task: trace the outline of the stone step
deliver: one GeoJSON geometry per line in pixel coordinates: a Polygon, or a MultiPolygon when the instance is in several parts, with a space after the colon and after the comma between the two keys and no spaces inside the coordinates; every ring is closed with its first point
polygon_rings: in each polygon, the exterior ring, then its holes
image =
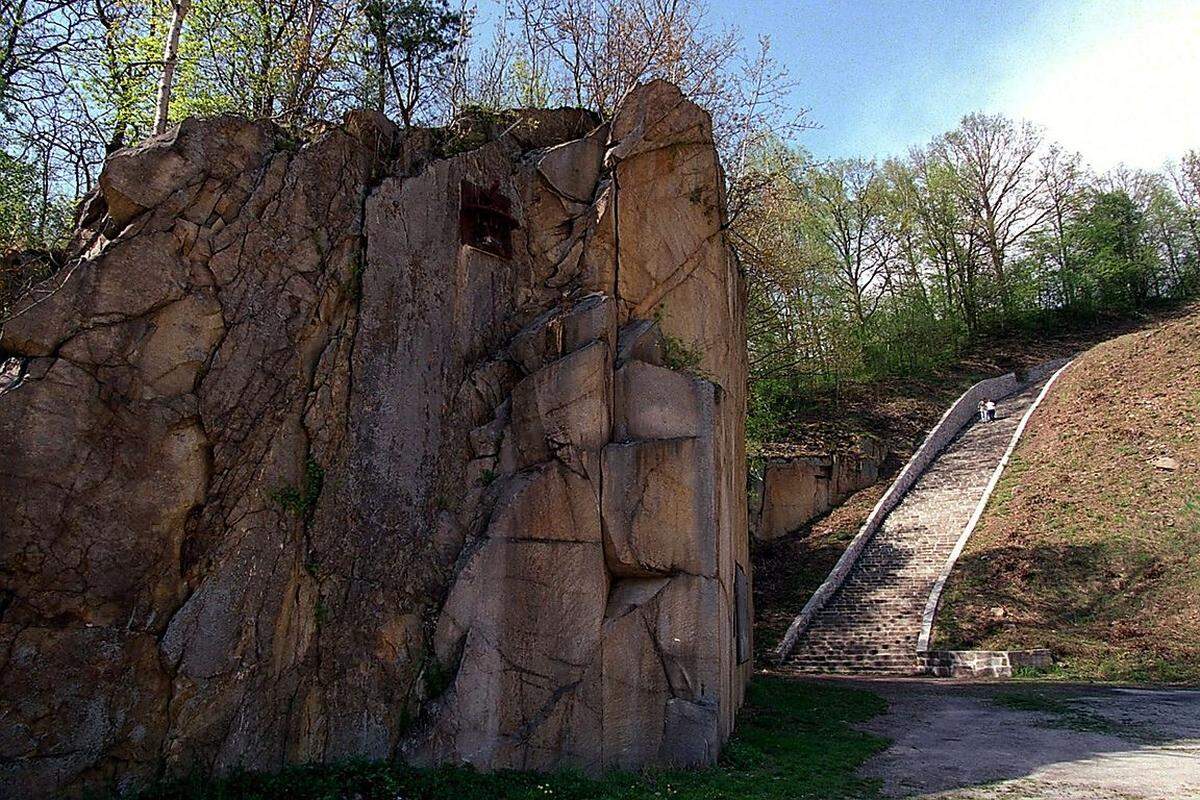
{"type": "MultiPolygon", "coordinates": [[[[1040,387],[1028,387],[1005,402],[1005,415],[995,424],[968,426],[938,457],[885,520],[829,603],[816,615],[782,668],[805,673],[918,674],[922,667],[915,650],[928,597],[1020,419],[1040,387]]],[[[929,664],[931,670],[945,669],[942,664],[929,664]]]]}
{"type": "Polygon", "coordinates": [[[919,660],[912,654],[884,653],[882,654],[865,654],[849,655],[838,658],[819,658],[807,657],[791,659],[786,663],[790,666],[858,666],[888,667],[907,666],[919,666],[919,660]]]}
{"type": "Polygon", "coordinates": [[[805,657],[833,657],[884,654],[904,655],[907,651],[910,655],[915,651],[915,646],[899,645],[889,640],[880,640],[872,642],[848,642],[837,646],[823,647],[805,647],[802,652],[805,657]]]}
{"type": "Polygon", "coordinates": [[[859,662],[835,664],[799,662],[784,665],[781,669],[788,671],[812,674],[891,674],[898,675],[919,673],[922,668],[914,659],[903,662],[891,662],[865,663],[859,662]]]}

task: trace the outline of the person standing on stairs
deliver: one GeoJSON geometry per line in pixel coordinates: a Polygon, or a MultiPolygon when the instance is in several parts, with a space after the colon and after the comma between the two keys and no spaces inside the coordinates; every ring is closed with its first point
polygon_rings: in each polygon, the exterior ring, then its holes
{"type": "Polygon", "coordinates": [[[978,417],[980,422],[984,422],[987,421],[986,401],[981,399],[978,403],[978,417]]]}
{"type": "Polygon", "coordinates": [[[994,422],[996,418],[996,404],[992,399],[988,399],[986,404],[987,420],[990,422],[994,422]]]}

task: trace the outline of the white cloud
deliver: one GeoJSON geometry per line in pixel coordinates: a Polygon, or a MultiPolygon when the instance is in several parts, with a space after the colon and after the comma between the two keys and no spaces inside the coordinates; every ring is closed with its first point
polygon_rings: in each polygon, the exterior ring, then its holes
{"type": "Polygon", "coordinates": [[[1200,2],[1165,2],[1161,3],[1093,3],[1072,9],[1058,8],[1051,18],[1029,20],[1036,28],[1018,47],[1005,47],[1002,57],[1010,58],[1013,69],[995,97],[1000,109],[1043,125],[1050,137],[1079,152],[1100,170],[1122,163],[1152,169],[1192,148],[1200,148],[1200,2]]]}

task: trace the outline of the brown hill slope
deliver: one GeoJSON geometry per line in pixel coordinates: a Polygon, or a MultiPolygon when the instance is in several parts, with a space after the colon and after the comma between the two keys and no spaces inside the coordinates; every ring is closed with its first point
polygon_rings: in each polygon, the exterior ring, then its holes
{"type": "Polygon", "coordinates": [[[1147,331],[1129,334],[1091,348],[1065,373],[1035,415],[947,587],[936,633],[938,648],[1052,648],[1065,675],[1090,679],[1200,681],[1200,306],[1190,312],[1147,331]]]}

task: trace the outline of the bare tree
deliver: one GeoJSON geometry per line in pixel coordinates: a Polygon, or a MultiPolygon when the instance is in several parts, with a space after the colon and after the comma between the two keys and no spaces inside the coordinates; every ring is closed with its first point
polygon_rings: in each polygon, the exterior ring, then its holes
{"type": "Polygon", "coordinates": [[[980,328],[981,282],[980,276],[981,242],[975,234],[971,214],[961,201],[957,177],[952,166],[939,156],[935,146],[925,150],[915,149],[910,157],[915,172],[918,190],[915,196],[925,242],[933,259],[942,273],[946,293],[955,303],[970,335],[980,328]]]}
{"type": "Polygon", "coordinates": [[[561,103],[590,108],[605,116],[611,115],[629,91],[642,82],[658,78],[669,80],[709,112],[726,173],[729,216],[735,222],[747,204],[761,199],[760,188],[771,184],[776,175],[763,172],[765,161],[755,156],[774,139],[789,140],[807,126],[804,109],[793,106],[790,95],[794,86],[786,69],[775,60],[767,36],[746,48],[736,27],[711,25],[704,0],[508,0],[492,45],[482,50],[472,85],[481,106],[561,103]]]}
{"type": "Polygon", "coordinates": [[[1167,165],[1167,174],[1177,198],[1185,210],[1186,224],[1192,239],[1195,256],[1200,261],[1200,151],[1190,150],[1178,161],[1167,165]]]}
{"type": "Polygon", "coordinates": [[[47,96],[46,75],[59,68],[68,50],[79,41],[86,17],[85,10],[71,0],[5,0],[0,6],[0,110],[9,101],[18,96],[33,99],[47,96]]]}
{"type": "Polygon", "coordinates": [[[972,231],[988,257],[995,279],[1001,307],[1006,313],[1012,309],[1012,294],[1007,272],[1009,250],[1046,218],[1051,209],[1043,201],[1043,179],[1037,168],[1036,157],[1042,145],[1042,134],[1030,123],[1017,123],[1000,115],[973,114],[964,118],[958,128],[939,139],[935,147],[954,172],[959,198],[972,217],[972,231]]]}
{"type": "Polygon", "coordinates": [[[1041,180],[1045,189],[1045,197],[1048,207],[1046,236],[1050,244],[1049,255],[1058,275],[1061,301],[1069,306],[1076,302],[1076,278],[1074,274],[1074,255],[1069,239],[1070,226],[1083,206],[1088,182],[1088,176],[1079,153],[1067,153],[1057,145],[1052,145],[1040,161],[1041,180]]]}
{"type": "Polygon", "coordinates": [[[884,212],[884,188],[875,163],[861,160],[835,161],[825,166],[810,169],[801,187],[801,196],[805,204],[807,225],[820,242],[842,287],[846,304],[861,333],[865,335],[869,320],[879,305],[888,276],[890,256],[884,212]]]}

